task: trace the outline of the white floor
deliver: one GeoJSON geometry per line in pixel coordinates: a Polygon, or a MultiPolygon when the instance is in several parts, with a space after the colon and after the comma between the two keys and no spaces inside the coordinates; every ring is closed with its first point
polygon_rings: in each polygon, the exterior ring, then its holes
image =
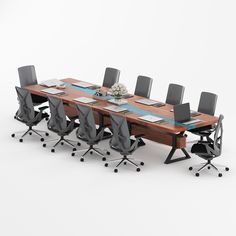
{"type": "MultiPolygon", "coordinates": [[[[30,0],[0,0],[0,80],[0,229],[0,236],[119,236],[128,235],[163,236],[236,235],[235,217],[236,209],[236,192],[235,123],[236,111],[235,107],[236,49],[235,13],[236,1],[222,1],[204,0],[200,1],[172,0],[165,1],[151,0],[121,0],[117,1],[101,0],[77,1],[67,0],[34,1],[30,0]],[[137,150],[133,156],[144,161],[145,165],[139,174],[131,168],[122,168],[118,174],[113,173],[112,168],[105,168],[103,162],[97,158],[89,158],[82,164],[77,157],[71,157],[69,148],[61,149],[54,154],[48,149],[44,149],[38,139],[25,139],[24,144],[10,138],[11,132],[26,128],[12,117],[18,108],[14,86],[19,84],[17,68],[21,66],[35,64],[38,82],[53,78],[60,79],[70,77],[102,85],[105,67],[113,67],[121,70],[120,82],[127,86],[128,92],[133,93],[138,74],[153,77],[151,98],[160,101],[165,101],[167,90],[169,83],[177,83],[185,86],[184,102],[190,102],[192,110],[197,110],[201,91],[208,91],[218,94],[216,115],[224,114],[223,154],[214,162],[230,166],[230,171],[221,178],[205,171],[198,179],[187,169],[191,165],[202,163],[201,159],[193,155],[190,160],[167,165],[163,163],[169,152],[169,147],[146,141],[148,145],[137,150]]],[[[104,141],[100,146],[108,148],[108,141],[104,141]]],[[[46,121],[38,127],[46,130],[46,121]]],[[[112,151],[111,159],[120,155],[112,151]]],[[[190,140],[196,139],[190,135],[190,140]]]]}
{"type": "MultiPolygon", "coordinates": [[[[171,148],[148,141],[147,145],[136,151],[133,157],[144,160],[145,165],[139,173],[128,167],[121,168],[118,174],[113,173],[112,168],[105,168],[103,163],[98,157],[88,155],[84,163],[80,162],[78,157],[71,157],[71,148],[59,147],[56,153],[51,153],[49,149],[44,149],[36,136],[26,137],[23,144],[10,137],[11,131],[21,130],[24,126],[16,121],[8,113],[5,125],[12,128],[1,134],[0,183],[1,188],[0,201],[0,235],[12,235],[159,235],[204,235],[208,234],[219,235],[235,235],[235,220],[234,213],[236,209],[235,204],[235,160],[226,143],[222,157],[215,162],[227,165],[232,169],[221,178],[212,173],[203,172],[199,179],[187,170],[189,166],[203,161],[192,154],[192,159],[168,165],[162,164],[171,148]]],[[[103,141],[99,146],[108,148],[108,141],[103,141]]],[[[119,157],[118,153],[111,151],[111,158],[119,157]]],[[[38,127],[47,130],[45,121],[38,127]]],[[[87,147],[83,142],[82,147],[87,147]]],[[[74,133],[70,136],[74,139],[74,133]]]]}

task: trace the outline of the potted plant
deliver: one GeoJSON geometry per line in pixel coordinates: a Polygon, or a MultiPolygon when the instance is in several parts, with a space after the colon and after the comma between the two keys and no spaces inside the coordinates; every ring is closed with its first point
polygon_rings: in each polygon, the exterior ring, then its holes
{"type": "Polygon", "coordinates": [[[115,100],[120,100],[122,97],[123,96],[126,94],[127,94],[127,90],[125,86],[123,84],[119,83],[115,83],[111,88],[111,90],[110,91],[113,96],[114,96],[115,100]]]}

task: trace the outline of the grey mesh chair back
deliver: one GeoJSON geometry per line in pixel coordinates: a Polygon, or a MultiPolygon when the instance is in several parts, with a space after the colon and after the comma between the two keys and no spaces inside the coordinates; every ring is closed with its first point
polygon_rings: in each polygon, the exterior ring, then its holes
{"type": "Polygon", "coordinates": [[[149,98],[150,96],[152,85],[153,79],[149,77],[143,76],[138,76],[137,80],[134,94],[138,96],[140,96],[144,97],[149,98]]]}
{"type": "Polygon", "coordinates": [[[35,116],[35,113],[32,100],[31,93],[26,90],[22,88],[16,86],[15,88],[17,93],[19,105],[19,109],[17,112],[17,117],[21,120],[26,123],[31,121],[35,116]]]}
{"type": "Polygon", "coordinates": [[[60,132],[66,129],[67,125],[67,122],[66,117],[62,100],[54,97],[48,97],[50,111],[51,115],[49,120],[48,123],[48,128],[56,132],[60,132]]]}
{"type": "Polygon", "coordinates": [[[130,134],[127,122],[125,118],[123,117],[112,114],[110,114],[111,118],[112,129],[113,135],[110,141],[111,146],[115,147],[116,148],[123,153],[129,152],[130,151],[131,143],[130,138],[130,134]]]}
{"type": "Polygon", "coordinates": [[[169,85],[166,101],[167,104],[175,105],[182,104],[184,93],[184,89],[186,89],[182,86],[177,84],[169,84],[169,85]]]}
{"type": "Polygon", "coordinates": [[[206,92],[202,92],[200,98],[198,109],[198,112],[205,113],[205,114],[214,115],[215,113],[216,106],[217,100],[217,95],[212,93],[206,92]]]}
{"type": "Polygon", "coordinates": [[[30,66],[25,66],[18,68],[18,71],[20,82],[21,87],[24,87],[25,86],[37,84],[37,80],[35,68],[33,65],[28,65],[30,66]]]}
{"type": "Polygon", "coordinates": [[[214,136],[214,144],[213,142],[214,148],[215,156],[220,156],[222,151],[222,146],[223,130],[223,125],[222,120],[223,122],[224,116],[222,115],[220,115],[215,131],[214,136]]]}
{"type": "Polygon", "coordinates": [[[77,111],[78,109],[78,113],[80,124],[80,125],[77,131],[77,135],[80,137],[86,139],[84,140],[92,141],[96,139],[96,134],[97,134],[96,130],[96,126],[94,117],[93,112],[91,108],[83,105],[76,105],[77,111]]]}
{"type": "Polygon", "coordinates": [[[106,68],[103,82],[103,86],[109,88],[111,88],[114,84],[119,82],[120,71],[118,69],[112,68],[106,68]]]}

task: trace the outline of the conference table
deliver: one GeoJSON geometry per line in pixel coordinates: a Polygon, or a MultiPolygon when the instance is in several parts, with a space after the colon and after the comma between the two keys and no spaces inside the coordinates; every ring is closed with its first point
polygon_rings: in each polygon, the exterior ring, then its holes
{"type": "MultiPolygon", "coordinates": [[[[188,159],[191,157],[186,150],[186,131],[193,129],[215,124],[218,120],[218,117],[213,116],[202,113],[197,113],[199,114],[195,117],[201,121],[195,124],[185,125],[174,122],[173,105],[165,104],[159,107],[141,104],[136,102],[139,99],[144,98],[139,96],[134,95],[126,99],[129,104],[121,105],[127,108],[128,111],[116,113],[117,114],[125,117],[131,126],[131,131],[132,135],[136,135],[143,134],[143,138],[162,144],[170,146],[171,149],[164,163],[167,164],[188,159]],[[155,122],[155,123],[139,119],[140,115],[151,114],[163,118],[163,122],[155,122]],[[183,150],[184,157],[174,157],[174,154],[177,149],[183,150]]],[[[62,79],[65,85],[65,88],[63,88],[64,94],[60,95],[51,95],[41,91],[46,88],[40,84],[30,85],[25,87],[30,93],[45,97],[52,96],[62,99],[66,113],[68,117],[75,117],[77,113],[75,106],[78,102],[73,99],[81,97],[87,97],[96,99],[97,103],[85,104],[93,109],[96,123],[101,126],[110,126],[110,121],[109,114],[114,112],[106,110],[105,107],[112,104],[106,99],[94,95],[96,90],[92,88],[81,88],[72,84],[81,81],[81,80],[70,78],[62,79]]],[[[101,86],[101,91],[108,91],[109,89],[101,86]]]]}

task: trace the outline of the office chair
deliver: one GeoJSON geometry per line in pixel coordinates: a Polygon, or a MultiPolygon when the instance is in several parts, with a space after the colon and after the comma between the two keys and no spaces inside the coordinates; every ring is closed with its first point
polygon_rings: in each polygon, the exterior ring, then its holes
{"type": "Polygon", "coordinates": [[[80,123],[80,125],[76,132],[76,134],[78,138],[83,140],[89,145],[88,149],[81,150],[74,152],[72,152],[71,156],[75,156],[76,153],[83,151],[85,151],[85,152],[80,159],[81,162],[84,162],[84,158],[87,153],[93,154],[93,152],[97,153],[100,157],[101,156],[103,161],[107,160],[106,159],[105,154],[110,155],[110,152],[106,150],[102,150],[99,148],[95,148],[94,145],[97,145],[103,138],[105,126],[102,129],[96,128],[95,119],[94,120],[93,110],[89,107],[82,105],[77,104],[76,106],[80,123]]]}
{"type": "MultiPolygon", "coordinates": [[[[206,92],[202,92],[200,98],[198,109],[198,113],[199,112],[214,116],[216,107],[217,99],[217,95],[212,93],[206,92]]],[[[207,126],[190,130],[190,132],[196,135],[200,136],[200,140],[203,140],[204,137],[210,136],[213,131],[214,133],[215,126],[213,125],[209,125],[207,126]]]]}
{"type": "MultiPolygon", "coordinates": [[[[135,140],[131,140],[130,138],[130,134],[127,122],[125,118],[117,115],[110,114],[111,119],[112,129],[113,135],[110,141],[110,147],[115,150],[119,152],[124,157],[117,159],[116,159],[109,161],[110,162],[119,161],[114,170],[115,174],[116,173],[118,172],[118,168],[122,163],[125,165],[128,163],[136,167],[136,171],[138,172],[142,169],[139,168],[139,164],[144,165],[144,162],[135,163],[136,161],[131,158],[126,157],[131,154],[138,148],[138,144],[139,140],[143,135],[137,135],[135,140]]],[[[108,161],[106,164],[105,162],[105,167],[108,167],[108,161]]]]}
{"type": "Polygon", "coordinates": [[[119,82],[120,70],[113,68],[106,68],[104,77],[103,82],[103,87],[111,88],[114,84],[119,82]]]}
{"type": "MultiPolygon", "coordinates": [[[[20,67],[18,68],[18,72],[20,81],[20,85],[22,88],[29,85],[33,85],[38,84],[36,74],[35,67],[32,65],[28,65],[30,66],[26,66],[20,67]]],[[[38,106],[46,102],[47,102],[47,98],[33,94],[31,94],[33,103],[34,106],[38,106]]],[[[45,112],[45,116],[44,114],[45,120],[48,120],[49,115],[45,112]]],[[[15,116],[14,118],[16,118],[15,116]]]]}
{"type": "Polygon", "coordinates": [[[195,176],[200,176],[200,172],[204,169],[206,168],[210,169],[212,168],[218,172],[218,176],[222,178],[222,173],[218,170],[220,169],[224,169],[225,171],[229,171],[229,168],[224,166],[220,166],[214,165],[211,161],[215,158],[220,156],[222,152],[222,144],[223,130],[223,126],[222,122],[225,116],[221,115],[220,116],[217,125],[215,128],[214,135],[214,139],[212,139],[208,136],[206,141],[200,141],[196,144],[192,145],[191,152],[197,155],[207,161],[207,162],[196,166],[190,167],[189,168],[190,171],[194,169],[194,170],[197,169],[195,176]]]}
{"type": "Polygon", "coordinates": [[[45,114],[43,112],[47,107],[43,107],[39,108],[39,112],[34,110],[34,108],[31,95],[27,90],[16,86],[15,88],[16,90],[19,104],[19,108],[16,114],[16,119],[21,122],[28,126],[28,130],[14,133],[11,135],[13,138],[18,134],[19,134],[23,133],[18,141],[23,142],[23,137],[28,134],[31,135],[33,133],[41,137],[40,141],[44,141],[44,140],[43,136],[39,133],[43,133],[47,136],[49,135],[47,132],[34,129],[33,130],[33,126],[36,126],[41,120],[45,118],[45,114]]]}
{"type": "Polygon", "coordinates": [[[176,84],[169,84],[168,93],[167,92],[166,103],[168,104],[175,105],[182,104],[184,93],[185,88],[183,86],[176,84]]]}
{"type": "MultiPolygon", "coordinates": [[[[55,97],[48,97],[50,111],[51,115],[49,120],[47,124],[49,130],[54,132],[58,134],[60,137],[59,141],[58,138],[56,139],[47,140],[43,143],[43,147],[46,147],[46,143],[51,143],[49,142],[58,141],[51,147],[51,152],[55,152],[55,149],[58,144],[64,145],[64,143],[72,147],[74,152],[76,150],[75,145],[74,146],[73,142],[77,142],[69,139],[64,138],[68,135],[77,127],[79,126],[75,122],[76,118],[71,118],[69,122],[69,120],[67,120],[62,100],[55,97]]],[[[81,145],[78,141],[77,144],[79,146],[81,145]]]]}
{"type": "Polygon", "coordinates": [[[150,96],[152,85],[153,79],[149,77],[143,76],[138,76],[137,80],[134,94],[138,96],[140,96],[144,97],[149,98],[150,96]]]}

